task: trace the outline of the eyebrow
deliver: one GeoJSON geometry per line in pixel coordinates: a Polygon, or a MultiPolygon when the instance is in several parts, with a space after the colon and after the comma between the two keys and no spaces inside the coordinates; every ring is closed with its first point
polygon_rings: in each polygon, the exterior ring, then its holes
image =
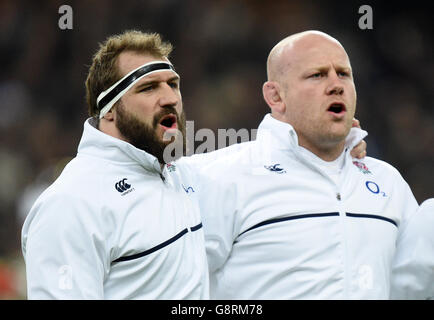
{"type": "MultiPolygon", "coordinates": [[[[330,67],[329,65],[325,66],[310,67],[304,70],[303,74],[305,74],[316,71],[323,72],[327,71],[331,68],[330,67]]],[[[352,71],[351,67],[343,66],[336,66],[336,70],[339,71],[343,71],[347,72],[352,73],[352,71]]]]}
{"type": "Polygon", "coordinates": [[[140,89],[145,86],[151,85],[155,85],[161,82],[168,82],[179,81],[180,79],[180,77],[176,75],[174,75],[174,76],[164,81],[159,80],[155,80],[151,79],[147,81],[146,80],[136,85],[135,89],[140,89]]]}
{"type": "MultiPolygon", "coordinates": [[[[322,66],[315,66],[309,67],[305,70],[327,70],[331,67],[328,65],[324,65],[322,66]]],[[[335,68],[341,70],[351,70],[351,67],[347,66],[342,66],[339,65],[335,66],[335,68]]]]}

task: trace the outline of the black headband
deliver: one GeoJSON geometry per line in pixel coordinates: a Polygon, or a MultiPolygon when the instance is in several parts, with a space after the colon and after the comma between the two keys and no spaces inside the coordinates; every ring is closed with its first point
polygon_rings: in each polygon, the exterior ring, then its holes
{"type": "Polygon", "coordinates": [[[100,110],[106,105],[120,93],[135,81],[142,76],[153,71],[160,70],[171,70],[175,71],[174,67],[168,63],[161,62],[143,66],[135,71],[120,82],[109,92],[97,103],[98,110],[100,110]]]}

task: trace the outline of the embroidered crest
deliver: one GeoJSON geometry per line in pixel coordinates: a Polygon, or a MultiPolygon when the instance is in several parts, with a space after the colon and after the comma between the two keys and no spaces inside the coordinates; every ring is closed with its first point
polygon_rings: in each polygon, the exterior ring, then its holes
{"type": "Polygon", "coordinates": [[[169,172],[173,172],[176,171],[176,166],[173,164],[168,163],[167,165],[166,163],[166,167],[169,172]]]}
{"type": "Polygon", "coordinates": [[[364,163],[357,161],[353,161],[353,163],[359,170],[365,174],[371,174],[370,170],[369,169],[364,163]]]}

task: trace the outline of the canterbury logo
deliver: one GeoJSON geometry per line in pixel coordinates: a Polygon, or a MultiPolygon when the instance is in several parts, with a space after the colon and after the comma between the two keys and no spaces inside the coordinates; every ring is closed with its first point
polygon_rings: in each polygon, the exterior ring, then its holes
{"type": "Polygon", "coordinates": [[[115,188],[117,191],[122,193],[123,192],[131,188],[131,185],[127,183],[126,182],[127,178],[125,178],[115,184],[115,188]]]}
{"type": "Polygon", "coordinates": [[[279,164],[273,164],[275,165],[265,166],[264,164],[264,168],[265,168],[270,171],[273,172],[275,172],[281,174],[286,173],[286,171],[282,168],[278,167],[281,165],[279,164]]]}

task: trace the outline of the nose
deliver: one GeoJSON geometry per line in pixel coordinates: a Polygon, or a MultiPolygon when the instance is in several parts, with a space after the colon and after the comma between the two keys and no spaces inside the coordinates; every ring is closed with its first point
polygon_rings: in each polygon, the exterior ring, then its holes
{"type": "Polygon", "coordinates": [[[177,105],[179,101],[179,96],[178,92],[169,85],[167,83],[162,85],[162,89],[160,93],[160,98],[159,96],[158,104],[162,107],[172,106],[173,107],[177,105]]]}
{"type": "Polygon", "coordinates": [[[335,71],[332,71],[330,77],[330,82],[326,90],[327,95],[342,95],[344,92],[344,88],[341,81],[335,71]]]}

